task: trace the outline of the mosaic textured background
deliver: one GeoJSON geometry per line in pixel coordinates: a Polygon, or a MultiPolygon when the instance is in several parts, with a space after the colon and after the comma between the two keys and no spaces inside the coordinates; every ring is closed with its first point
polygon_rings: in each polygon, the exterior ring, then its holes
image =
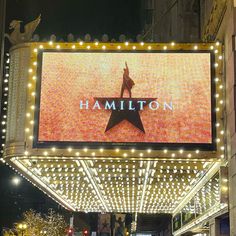
{"type": "Polygon", "coordinates": [[[211,143],[211,97],[210,66],[210,55],[206,53],[124,53],[50,52],[43,52],[41,89],[39,134],[38,141],[81,141],[112,142],[137,142],[182,143],[211,143]],[[132,92],[132,98],[144,98],[155,97],[161,105],[159,109],[155,111],[149,110],[147,106],[140,114],[145,130],[145,134],[125,120],[107,132],[104,132],[111,114],[110,110],[91,110],[94,102],[94,97],[119,97],[122,83],[123,69],[127,60],[131,77],[135,83],[132,92]],[[80,100],[89,100],[90,108],[86,110],[79,109],[80,100]],[[172,101],[174,110],[164,110],[162,105],[164,101],[168,102],[172,101]]]}

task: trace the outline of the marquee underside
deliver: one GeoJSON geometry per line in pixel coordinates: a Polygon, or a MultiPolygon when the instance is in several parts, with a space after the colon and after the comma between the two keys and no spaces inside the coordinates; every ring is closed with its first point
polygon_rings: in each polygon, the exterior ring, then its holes
{"type": "Polygon", "coordinates": [[[136,161],[134,160],[110,159],[102,160],[100,159],[86,160],[71,158],[44,157],[38,158],[31,157],[17,158],[11,158],[11,163],[20,173],[24,173],[26,177],[40,188],[47,194],[65,207],[74,211],[97,212],[127,212],[150,213],[172,213],[181,202],[186,195],[207,172],[215,162],[176,160],[167,160],[145,161],[145,159],[136,161]]]}

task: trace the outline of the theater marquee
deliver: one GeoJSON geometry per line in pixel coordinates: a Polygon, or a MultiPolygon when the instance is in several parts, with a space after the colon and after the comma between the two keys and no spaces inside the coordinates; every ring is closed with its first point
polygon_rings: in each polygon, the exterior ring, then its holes
{"type": "Polygon", "coordinates": [[[9,83],[3,83],[4,96],[9,91],[7,105],[2,103],[7,114],[2,117],[3,135],[6,139],[2,161],[9,164],[60,204],[73,211],[106,212],[172,213],[178,208],[180,203],[196,183],[204,178],[211,178],[218,169],[225,157],[223,113],[224,109],[222,68],[223,58],[221,46],[218,42],[207,44],[190,44],[124,43],[90,43],[80,42],[70,43],[48,42],[18,44],[10,50],[10,64],[9,83]]]}
{"type": "MultiPolygon", "coordinates": [[[[19,153],[26,155],[47,156],[119,157],[136,157],[141,158],[146,155],[151,158],[211,158],[223,156],[224,150],[222,143],[223,126],[221,115],[223,110],[222,87],[220,75],[222,59],[220,46],[213,46],[209,44],[152,44],[138,43],[127,44],[113,43],[30,43],[19,49],[13,49],[13,55],[21,51],[29,54],[22,56],[26,61],[24,67],[28,67],[28,80],[22,80],[22,72],[13,72],[20,76],[16,84],[9,89],[11,93],[21,97],[12,96],[9,104],[23,103],[16,107],[9,105],[8,112],[12,114],[9,119],[8,134],[6,153],[10,153],[20,147],[19,153]],[[21,133],[17,142],[12,141],[16,131],[21,133]],[[22,132],[13,127],[23,126],[22,132]],[[17,143],[17,148],[11,148],[17,143]],[[14,119],[16,113],[18,119],[14,119]]],[[[19,63],[14,65],[13,70],[19,63]]]]}

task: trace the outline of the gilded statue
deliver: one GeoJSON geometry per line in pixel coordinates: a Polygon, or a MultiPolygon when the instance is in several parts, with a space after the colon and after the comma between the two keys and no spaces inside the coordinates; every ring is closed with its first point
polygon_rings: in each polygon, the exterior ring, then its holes
{"type": "Polygon", "coordinates": [[[10,24],[9,30],[14,30],[9,34],[4,34],[6,35],[4,36],[8,38],[12,45],[14,45],[25,42],[29,42],[31,39],[34,32],[41,20],[41,15],[39,15],[36,19],[28,23],[24,26],[24,31],[22,34],[20,30],[20,25],[22,21],[17,20],[13,20],[10,24]]]}

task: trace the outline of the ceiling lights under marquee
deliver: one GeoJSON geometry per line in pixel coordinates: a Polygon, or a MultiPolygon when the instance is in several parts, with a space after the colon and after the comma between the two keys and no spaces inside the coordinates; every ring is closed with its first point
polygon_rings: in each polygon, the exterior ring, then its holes
{"type": "MultiPolygon", "coordinates": [[[[127,42],[121,43],[105,43],[101,42],[89,43],[84,42],[72,43],[51,42],[28,43],[22,46],[29,48],[30,60],[27,72],[28,77],[26,82],[27,92],[27,106],[25,112],[24,142],[23,146],[12,144],[6,147],[4,153],[4,160],[15,168],[55,200],[65,207],[76,211],[95,212],[128,212],[151,213],[172,213],[184,197],[198,181],[204,176],[215,161],[223,161],[225,157],[223,113],[224,107],[222,68],[223,59],[222,48],[218,43],[203,44],[152,43],[131,43],[127,42]],[[215,96],[216,106],[215,110],[216,116],[216,151],[208,151],[197,148],[193,150],[187,150],[181,147],[177,149],[165,148],[158,150],[154,150],[150,147],[139,151],[134,147],[124,147],[116,146],[112,149],[108,149],[104,146],[94,149],[85,144],[81,149],[71,145],[63,148],[53,145],[49,148],[33,148],[35,119],[35,112],[38,108],[35,102],[38,95],[36,90],[38,61],[38,55],[41,51],[52,50],[58,51],[62,50],[103,51],[117,51],[121,52],[138,51],[152,52],[157,51],[165,52],[172,51],[205,50],[214,52],[215,60],[214,68],[215,72],[215,96]]],[[[21,46],[15,46],[12,51],[16,48],[21,46]]]]}
{"type": "Polygon", "coordinates": [[[27,169],[27,173],[43,182],[46,187],[45,191],[48,192],[49,189],[54,192],[53,198],[61,197],[60,203],[66,208],[78,211],[93,212],[127,212],[150,213],[172,213],[174,209],[195,183],[205,175],[208,170],[212,165],[212,162],[204,162],[198,161],[194,162],[188,161],[148,161],[116,160],[91,160],[65,159],[49,159],[34,157],[30,159],[27,157],[22,158],[18,158],[11,160],[19,169],[20,165],[27,169]],[[69,207],[64,204],[66,201],[69,207]]]}

